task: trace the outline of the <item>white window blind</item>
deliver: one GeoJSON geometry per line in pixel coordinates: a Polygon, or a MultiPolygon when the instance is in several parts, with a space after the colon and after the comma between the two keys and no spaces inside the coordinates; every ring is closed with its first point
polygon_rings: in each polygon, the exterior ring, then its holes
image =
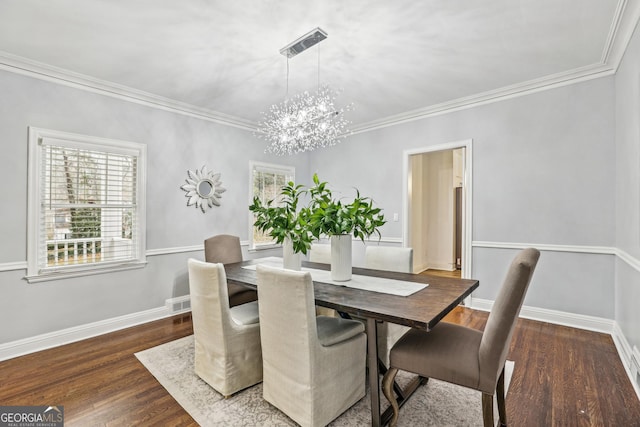
{"type": "Polygon", "coordinates": [[[30,205],[30,215],[34,217],[29,264],[29,277],[101,269],[144,261],[143,205],[143,199],[140,194],[145,150],[138,144],[73,135],[34,129],[31,136],[33,153],[31,166],[38,169],[29,173],[37,181],[36,185],[30,185],[31,196],[35,213],[30,205]]]}
{"type": "MultiPolygon", "coordinates": [[[[295,181],[295,167],[253,162],[251,164],[251,178],[252,186],[251,201],[256,196],[264,203],[269,200],[276,199],[275,206],[279,205],[278,195],[283,186],[290,181],[295,181]]],[[[271,237],[253,227],[255,220],[253,215],[251,215],[251,230],[250,234],[252,238],[251,246],[253,249],[273,246],[274,242],[271,237]]]]}

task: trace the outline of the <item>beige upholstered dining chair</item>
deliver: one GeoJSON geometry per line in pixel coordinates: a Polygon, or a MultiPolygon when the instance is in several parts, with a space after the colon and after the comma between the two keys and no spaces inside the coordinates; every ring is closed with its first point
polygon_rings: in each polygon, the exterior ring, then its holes
{"type": "Polygon", "coordinates": [[[391,426],[395,426],[398,418],[398,405],[392,394],[393,381],[399,369],[411,372],[427,378],[434,378],[481,391],[484,427],[494,427],[493,406],[493,395],[497,395],[498,409],[501,426],[507,426],[504,390],[504,366],[515,326],[523,301],[540,254],[537,249],[529,248],[520,252],[512,262],[489,316],[483,332],[473,329],[445,322],[438,323],[430,332],[414,329],[404,335],[393,347],[390,354],[390,367],[383,379],[383,392],[393,407],[394,415],[391,421],[391,426]]]}
{"type": "Polygon", "coordinates": [[[365,251],[365,267],[373,269],[399,272],[412,273],[413,271],[413,248],[407,248],[383,246],[366,246],[365,251]]]}
{"type": "Polygon", "coordinates": [[[264,398],[302,426],[325,426],[365,395],[365,374],[366,340],[362,323],[353,320],[315,315],[314,304],[314,288],[310,273],[279,269],[257,265],[257,276],[264,374],[263,391],[264,398]]]}
{"type": "MultiPolygon", "coordinates": [[[[243,259],[239,237],[230,235],[217,235],[204,240],[205,262],[226,264],[242,262],[243,259]]],[[[228,285],[229,303],[231,307],[257,300],[257,294],[255,290],[240,285],[229,283],[228,285]]]]}
{"type": "Polygon", "coordinates": [[[202,262],[194,259],[188,259],[188,269],[195,347],[195,373],[225,397],[262,381],[262,363],[259,318],[257,300],[230,308],[226,284],[226,274],[223,264],[202,262]]]}
{"type": "MultiPolygon", "coordinates": [[[[331,244],[323,244],[313,243],[309,251],[309,261],[314,262],[327,264],[331,264],[331,244]]],[[[316,308],[316,314],[334,317],[338,317],[337,311],[326,307],[318,306],[316,308]]]]}
{"type": "Polygon", "coordinates": [[[311,245],[309,252],[309,261],[312,262],[322,263],[329,264],[331,263],[331,244],[316,244],[311,245]]]}
{"type": "MultiPolygon", "coordinates": [[[[372,269],[409,273],[413,273],[413,248],[408,248],[377,246],[367,246],[365,249],[365,267],[372,269]]],[[[377,333],[379,358],[387,367],[389,362],[388,357],[390,348],[397,342],[400,337],[411,328],[393,323],[383,322],[379,322],[377,333]]]]}

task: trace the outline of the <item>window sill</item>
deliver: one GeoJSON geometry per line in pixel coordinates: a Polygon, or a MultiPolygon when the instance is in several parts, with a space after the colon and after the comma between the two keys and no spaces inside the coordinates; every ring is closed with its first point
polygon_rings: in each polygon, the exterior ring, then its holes
{"type": "Polygon", "coordinates": [[[118,265],[96,267],[92,267],[80,270],[47,272],[42,274],[30,275],[25,276],[24,279],[29,283],[37,283],[79,277],[122,271],[143,268],[147,265],[146,261],[139,262],[136,262],[118,265]]]}

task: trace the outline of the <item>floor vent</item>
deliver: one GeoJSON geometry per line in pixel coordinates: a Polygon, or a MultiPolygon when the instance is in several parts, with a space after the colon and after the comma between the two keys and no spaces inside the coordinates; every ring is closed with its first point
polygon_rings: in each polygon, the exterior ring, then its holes
{"type": "Polygon", "coordinates": [[[190,311],[191,307],[190,302],[190,296],[188,295],[183,296],[169,299],[165,300],[165,305],[172,314],[177,314],[186,312],[190,311]]]}

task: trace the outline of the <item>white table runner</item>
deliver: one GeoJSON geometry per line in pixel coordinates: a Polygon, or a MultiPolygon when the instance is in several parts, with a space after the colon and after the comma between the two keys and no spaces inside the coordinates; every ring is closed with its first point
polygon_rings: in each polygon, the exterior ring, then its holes
{"type": "MultiPolygon", "coordinates": [[[[401,296],[408,296],[428,286],[427,284],[370,276],[352,275],[352,279],[348,281],[335,281],[331,280],[331,271],[306,268],[302,268],[302,271],[309,271],[314,281],[346,287],[401,296]]],[[[260,264],[276,268],[283,268],[283,262],[282,258],[274,257],[267,257],[254,260],[260,264]]],[[[253,270],[257,269],[255,263],[254,265],[244,266],[242,268],[253,270]]]]}

